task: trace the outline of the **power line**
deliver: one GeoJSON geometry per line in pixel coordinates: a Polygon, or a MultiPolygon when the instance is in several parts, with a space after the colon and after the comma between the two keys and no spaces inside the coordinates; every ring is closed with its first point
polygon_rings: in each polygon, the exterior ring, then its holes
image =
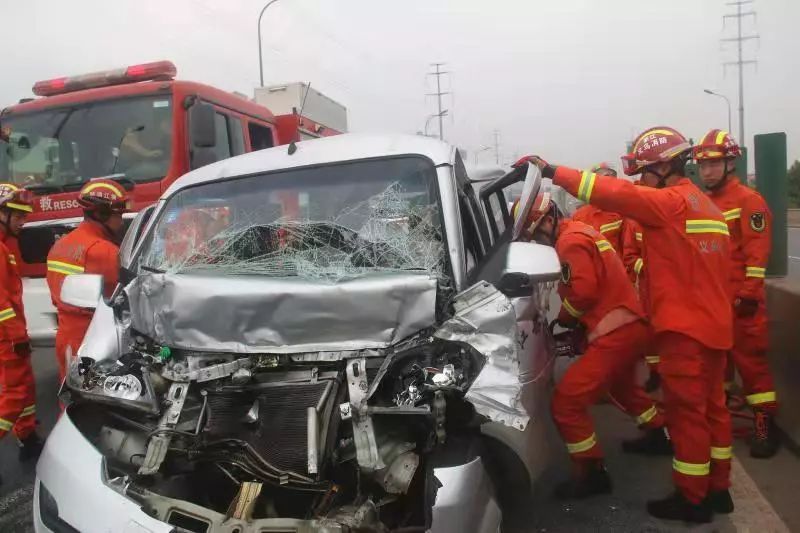
{"type": "Polygon", "coordinates": [[[443,129],[443,118],[447,111],[442,109],[442,96],[449,94],[449,92],[442,92],[441,87],[441,76],[450,73],[439,69],[447,63],[432,63],[430,67],[435,68],[435,72],[428,73],[429,76],[436,76],[436,80],[437,92],[433,93],[428,93],[428,96],[436,96],[438,103],[438,113],[434,116],[438,116],[439,122],[439,136],[440,140],[444,140],[443,129]]]}
{"type": "Polygon", "coordinates": [[[737,36],[735,37],[721,39],[722,42],[737,42],[738,60],[723,63],[724,69],[730,66],[736,66],[738,70],[739,108],[739,136],[740,142],[744,145],[748,144],[745,138],[744,115],[744,65],[749,64],[756,64],[757,60],[743,60],[743,42],[761,37],[757,34],[742,35],[742,20],[746,17],[751,16],[755,17],[757,13],[753,10],[742,12],[743,6],[753,4],[755,0],[741,0],[737,1],[729,2],[725,5],[736,6],[736,13],[723,15],[723,26],[727,19],[736,19],[737,27],[737,36]]]}

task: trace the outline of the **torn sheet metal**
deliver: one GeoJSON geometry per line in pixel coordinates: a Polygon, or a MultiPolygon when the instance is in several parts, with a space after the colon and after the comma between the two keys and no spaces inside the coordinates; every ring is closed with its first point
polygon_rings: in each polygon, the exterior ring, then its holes
{"type": "Polygon", "coordinates": [[[130,303],[132,327],[167,346],[190,350],[241,353],[295,353],[319,351],[340,351],[385,348],[435,323],[436,280],[426,274],[377,274],[334,284],[283,278],[279,279],[251,276],[168,274],[140,274],[126,289],[130,303]]]}
{"type": "Polygon", "coordinates": [[[489,283],[479,282],[457,296],[453,304],[455,315],[434,332],[434,336],[444,340],[468,344],[487,358],[485,364],[465,396],[474,405],[477,412],[492,420],[521,430],[525,429],[529,421],[529,416],[520,399],[522,387],[519,377],[519,358],[515,312],[509,300],[489,283]]]}

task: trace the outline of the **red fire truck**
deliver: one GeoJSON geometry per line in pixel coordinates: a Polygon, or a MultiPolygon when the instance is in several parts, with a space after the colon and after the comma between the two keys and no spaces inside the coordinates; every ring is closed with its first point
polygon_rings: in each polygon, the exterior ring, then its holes
{"type": "Polygon", "coordinates": [[[0,140],[0,181],[23,185],[38,196],[37,210],[25,225],[20,240],[20,265],[25,281],[26,310],[34,337],[50,337],[54,323],[37,316],[51,312],[46,284],[46,256],[54,241],[72,230],[81,220],[82,214],[76,202],[77,193],[87,180],[100,177],[113,177],[131,193],[135,212],[155,202],[171,183],[188,171],[229,157],[294,141],[340,133],[334,125],[318,123],[295,109],[285,116],[277,115],[246,97],[194,82],[176,80],[176,67],[168,60],[107,71],[37,82],[32,89],[37,98],[24,99],[0,112],[0,126],[11,133],[7,141],[0,140]]]}

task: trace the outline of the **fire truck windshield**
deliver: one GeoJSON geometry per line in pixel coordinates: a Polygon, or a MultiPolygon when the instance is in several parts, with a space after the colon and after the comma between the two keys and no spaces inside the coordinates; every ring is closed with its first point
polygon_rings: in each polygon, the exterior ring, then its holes
{"type": "Polygon", "coordinates": [[[169,94],[156,97],[141,97],[110,101],[86,102],[71,106],[3,118],[2,125],[12,130],[8,142],[0,142],[0,182],[10,182],[49,192],[76,190],[88,179],[115,174],[124,174],[126,178],[139,182],[160,179],[166,175],[170,162],[172,131],[172,103],[169,94]]]}

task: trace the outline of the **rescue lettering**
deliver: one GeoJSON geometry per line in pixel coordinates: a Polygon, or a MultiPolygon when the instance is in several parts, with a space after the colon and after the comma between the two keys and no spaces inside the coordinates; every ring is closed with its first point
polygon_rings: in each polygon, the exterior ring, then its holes
{"type": "Polygon", "coordinates": [[[76,209],[80,207],[76,199],[62,200],[53,201],[51,197],[44,196],[40,200],[40,209],[43,211],[53,211],[71,209],[76,209]]]}

